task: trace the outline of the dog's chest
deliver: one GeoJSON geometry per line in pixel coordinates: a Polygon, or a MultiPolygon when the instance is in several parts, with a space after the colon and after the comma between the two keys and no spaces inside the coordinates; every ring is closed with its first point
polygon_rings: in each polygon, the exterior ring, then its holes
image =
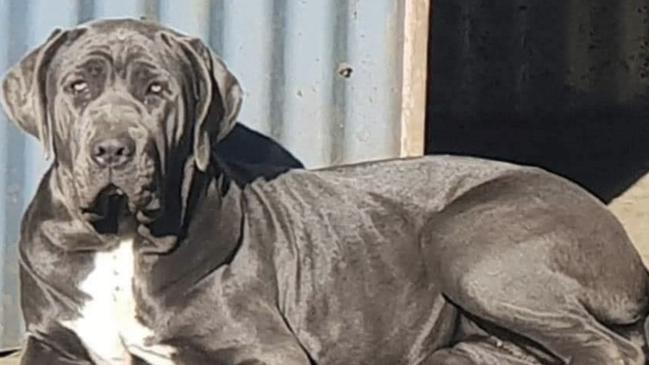
{"type": "Polygon", "coordinates": [[[136,305],[133,293],[133,278],[135,265],[132,240],[124,240],[113,251],[97,253],[94,260],[94,269],[82,282],[79,288],[90,297],[84,304],[80,311],[80,316],[73,320],[64,322],[63,325],[69,328],[76,333],[84,344],[93,360],[97,365],[125,364],[129,357],[129,353],[137,356],[153,365],[172,365],[171,355],[175,352],[172,347],[147,343],[147,339],[153,336],[152,330],[141,324],[136,317],[136,305]]]}

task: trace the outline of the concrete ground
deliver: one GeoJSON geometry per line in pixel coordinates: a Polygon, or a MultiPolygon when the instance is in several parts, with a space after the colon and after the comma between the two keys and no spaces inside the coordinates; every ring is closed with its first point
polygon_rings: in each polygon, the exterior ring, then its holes
{"type": "Polygon", "coordinates": [[[609,208],[622,222],[630,237],[643,258],[645,265],[649,266],[649,173],[648,173],[623,194],[614,200],[609,204],[609,208]]]}
{"type": "Polygon", "coordinates": [[[0,358],[0,365],[19,365],[19,359],[20,361],[19,354],[17,353],[15,354],[14,354],[4,358],[0,358]]]}

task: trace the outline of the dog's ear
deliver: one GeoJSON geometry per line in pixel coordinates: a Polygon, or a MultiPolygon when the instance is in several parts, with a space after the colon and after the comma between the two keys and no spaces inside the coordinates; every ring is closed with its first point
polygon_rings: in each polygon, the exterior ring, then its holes
{"type": "Polygon", "coordinates": [[[205,171],[209,165],[212,149],[215,144],[229,133],[234,126],[242,103],[242,90],[236,78],[228,69],[223,61],[210,50],[200,39],[176,35],[168,32],[162,32],[161,36],[168,45],[176,41],[190,62],[195,79],[194,96],[196,100],[193,142],[194,156],[196,165],[201,171],[205,171]]]}
{"type": "Polygon", "coordinates": [[[52,123],[47,112],[46,87],[47,69],[59,48],[68,40],[69,32],[56,29],[41,46],[32,51],[16,65],[8,71],[4,78],[0,92],[0,100],[8,116],[23,130],[39,139],[43,145],[47,159],[53,152],[53,146],[52,123]]]}

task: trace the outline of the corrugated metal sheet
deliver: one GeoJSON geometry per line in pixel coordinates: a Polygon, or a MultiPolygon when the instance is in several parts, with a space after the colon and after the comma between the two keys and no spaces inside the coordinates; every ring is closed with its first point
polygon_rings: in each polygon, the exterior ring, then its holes
{"type": "MultiPolygon", "coordinates": [[[[31,48],[43,41],[55,27],[68,27],[90,19],[104,17],[141,17],[158,18],[162,22],[184,32],[202,37],[223,57],[239,79],[246,93],[240,119],[243,123],[278,139],[309,167],[396,156],[399,152],[399,130],[402,21],[402,2],[391,0],[187,0],[101,0],[0,0],[0,73],[16,62],[31,48]]],[[[16,244],[20,217],[35,190],[38,179],[46,167],[39,145],[6,122],[3,114],[0,123],[0,348],[18,343],[20,330],[17,296],[16,244]]]]}

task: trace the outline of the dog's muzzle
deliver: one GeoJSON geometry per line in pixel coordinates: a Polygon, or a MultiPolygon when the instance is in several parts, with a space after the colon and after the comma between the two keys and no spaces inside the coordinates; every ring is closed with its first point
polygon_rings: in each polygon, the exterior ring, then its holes
{"type": "Polygon", "coordinates": [[[136,149],[135,142],[128,134],[124,133],[114,136],[103,136],[91,142],[91,145],[89,149],[91,154],[91,159],[99,168],[106,169],[120,169],[128,166],[133,161],[133,157],[136,149]]]}
{"type": "Polygon", "coordinates": [[[156,174],[157,156],[154,139],[141,125],[145,123],[134,113],[121,110],[112,116],[105,112],[91,114],[92,118],[86,124],[86,133],[81,133],[86,141],[81,149],[74,169],[80,201],[80,207],[86,219],[92,222],[112,222],[105,231],[113,230],[115,223],[125,217],[138,215],[147,219],[155,219],[161,207],[161,203],[158,189],[160,182],[156,174]]]}

